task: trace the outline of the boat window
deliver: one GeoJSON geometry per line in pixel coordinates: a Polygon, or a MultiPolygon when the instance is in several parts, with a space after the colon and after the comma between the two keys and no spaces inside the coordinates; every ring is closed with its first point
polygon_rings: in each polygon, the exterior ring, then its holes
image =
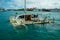
{"type": "Polygon", "coordinates": [[[24,15],[22,15],[17,18],[24,18],[24,15]]]}
{"type": "Polygon", "coordinates": [[[37,18],[39,16],[37,15],[32,15],[32,18],[37,18]]]}

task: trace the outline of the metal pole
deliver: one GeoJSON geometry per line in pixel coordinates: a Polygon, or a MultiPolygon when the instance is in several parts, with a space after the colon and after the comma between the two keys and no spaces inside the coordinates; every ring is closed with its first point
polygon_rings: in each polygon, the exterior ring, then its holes
{"type": "Polygon", "coordinates": [[[26,9],[26,0],[24,0],[24,18],[25,20],[26,9]]]}
{"type": "Polygon", "coordinates": [[[26,0],[24,0],[24,11],[26,14],[26,0]]]}

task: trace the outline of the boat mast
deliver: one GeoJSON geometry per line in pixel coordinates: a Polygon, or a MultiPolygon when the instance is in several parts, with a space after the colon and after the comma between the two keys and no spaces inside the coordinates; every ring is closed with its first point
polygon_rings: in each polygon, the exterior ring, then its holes
{"type": "Polygon", "coordinates": [[[24,0],[24,18],[25,20],[26,9],[26,0],[24,0]]]}
{"type": "Polygon", "coordinates": [[[24,12],[26,15],[26,0],[24,0],[24,12]]]}

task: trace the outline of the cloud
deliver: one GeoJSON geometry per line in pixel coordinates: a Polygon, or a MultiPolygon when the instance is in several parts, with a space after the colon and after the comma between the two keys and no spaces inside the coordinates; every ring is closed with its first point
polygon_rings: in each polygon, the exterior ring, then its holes
{"type": "Polygon", "coordinates": [[[14,0],[11,2],[6,3],[10,5],[9,7],[15,9],[19,8],[23,8],[24,6],[24,0],[14,0]]]}
{"type": "Polygon", "coordinates": [[[30,5],[31,7],[34,6],[40,8],[59,8],[60,6],[60,0],[29,0],[29,1],[34,3],[26,5],[29,7],[30,5]]]}
{"type": "MultiPolygon", "coordinates": [[[[26,0],[26,7],[29,8],[33,7],[42,8],[60,8],[60,0],[26,0]]],[[[0,2],[0,7],[3,7],[7,9],[10,8],[15,8],[13,9],[18,8],[24,8],[24,0],[3,0],[1,1],[0,2]]]]}

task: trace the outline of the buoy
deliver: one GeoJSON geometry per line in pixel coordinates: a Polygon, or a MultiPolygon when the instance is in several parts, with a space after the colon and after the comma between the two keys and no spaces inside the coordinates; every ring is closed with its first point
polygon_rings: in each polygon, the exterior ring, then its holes
{"type": "Polygon", "coordinates": [[[18,13],[17,11],[15,14],[15,18],[18,14],[18,13]]]}

